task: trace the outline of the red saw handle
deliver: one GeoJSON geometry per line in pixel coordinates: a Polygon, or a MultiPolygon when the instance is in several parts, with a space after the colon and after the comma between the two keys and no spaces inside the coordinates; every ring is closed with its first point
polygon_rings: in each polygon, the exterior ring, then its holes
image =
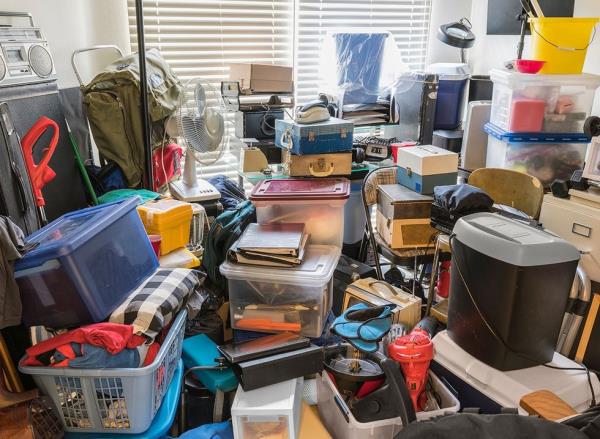
{"type": "Polygon", "coordinates": [[[59,135],[59,128],[57,123],[53,120],[45,116],[41,116],[25,135],[22,139],[21,143],[24,159],[26,164],[37,206],[41,207],[45,205],[45,201],[41,189],[57,175],[49,166],[49,162],[58,143],[59,135]],[[33,152],[34,148],[39,139],[46,131],[49,127],[53,128],[53,134],[49,146],[45,148],[43,156],[39,163],[34,163],[33,152]]]}

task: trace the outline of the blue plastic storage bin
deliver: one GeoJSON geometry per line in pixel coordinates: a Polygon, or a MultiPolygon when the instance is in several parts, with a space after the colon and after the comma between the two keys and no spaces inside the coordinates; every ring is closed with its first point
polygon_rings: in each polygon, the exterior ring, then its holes
{"type": "Polygon", "coordinates": [[[470,76],[467,64],[442,63],[431,64],[427,69],[427,72],[439,75],[439,84],[437,97],[435,121],[434,126],[434,130],[453,130],[459,127],[462,121],[463,110],[465,99],[466,86],[470,76]]]}
{"type": "Polygon", "coordinates": [[[158,262],[136,209],[137,196],[123,201],[85,209],[66,214],[29,236],[26,241],[40,244],[15,263],[15,277],[19,286],[23,307],[23,320],[27,326],[40,325],[58,328],[70,327],[102,321],[144,280],[156,270],[158,262]]]}

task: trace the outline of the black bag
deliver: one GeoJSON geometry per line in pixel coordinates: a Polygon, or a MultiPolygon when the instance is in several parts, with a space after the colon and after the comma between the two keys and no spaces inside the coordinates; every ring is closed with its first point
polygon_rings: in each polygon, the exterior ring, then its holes
{"type": "Polygon", "coordinates": [[[494,201],[487,193],[476,187],[466,184],[452,185],[436,186],[434,189],[434,198],[431,211],[431,223],[433,227],[447,234],[451,234],[455,223],[460,217],[479,212],[489,212],[492,208],[494,201]]]}
{"type": "Polygon", "coordinates": [[[0,106],[0,214],[8,216],[28,235],[39,229],[40,224],[29,178],[23,157],[18,135],[14,128],[7,104],[3,102],[0,106]]]}
{"type": "Polygon", "coordinates": [[[590,439],[591,437],[576,429],[568,426],[531,416],[511,415],[505,414],[493,415],[457,414],[440,418],[430,421],[414,422],[405,427],[396,437],[396,439],[420,439],[424,438],[431,439],[590,439]]]}

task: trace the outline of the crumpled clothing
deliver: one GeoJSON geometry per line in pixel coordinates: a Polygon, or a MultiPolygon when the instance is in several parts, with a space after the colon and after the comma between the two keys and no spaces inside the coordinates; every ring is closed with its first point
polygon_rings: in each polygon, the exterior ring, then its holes
{"type": "Polygon", "coordinates": [[[140,366],[140,354],[137,349],[125,349],[113,356],[103,348],[86,344],[70,343],[57,348],[53,356],[51,366],[54,367],[66,367],[92,369],[117,368],[136,368],[140,366]]]}
{"type": "Polygon", "coordinates": [[[23,231],[9,218],[0,214],[0,329],[11,326],[19,325],[21,321],[22,307],[18,286],[14,277],[13,262],[18,259],[37,244],[26,244],[23,231]]]}
{"type": "Polygon", "coordinates": [[[179,439],[233,439],[233,430],[231,420],[219,423],[211,424],[206,424],[188,431],[179,436],[179,439]]]}
{"type": "Polygon", "coordinates": [[[115,323],[102,322],[79,328],[46,340],[31,347],[26,350],[27,356],[23,362],[24,366],[44,366],[43,362],[36,357],[40,356],[44,356],[54,352],[58,347],[71,343],[86,343],[97,347],[101,347],[109,353],[113,355],[118,353],[126,349],[133,349],[139,347],[147,342],[147,338],[133,334],[133,326],[115,323]]]}

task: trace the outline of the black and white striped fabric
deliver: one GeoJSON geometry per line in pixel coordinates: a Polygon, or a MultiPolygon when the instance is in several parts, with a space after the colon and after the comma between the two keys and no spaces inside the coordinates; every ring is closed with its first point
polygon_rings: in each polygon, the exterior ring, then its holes
{"type": "Polygon", "coordinates": [[[133,325],[135,334],[146,336],[153,339],[174,319],[178,312],[185,304],[187,300],[204,281],[204,274],[195,270],[180,268],[171,269],[159,268],[156,272],[141,284],[111,315],[109,319],[110,322],[133,325]]]}

